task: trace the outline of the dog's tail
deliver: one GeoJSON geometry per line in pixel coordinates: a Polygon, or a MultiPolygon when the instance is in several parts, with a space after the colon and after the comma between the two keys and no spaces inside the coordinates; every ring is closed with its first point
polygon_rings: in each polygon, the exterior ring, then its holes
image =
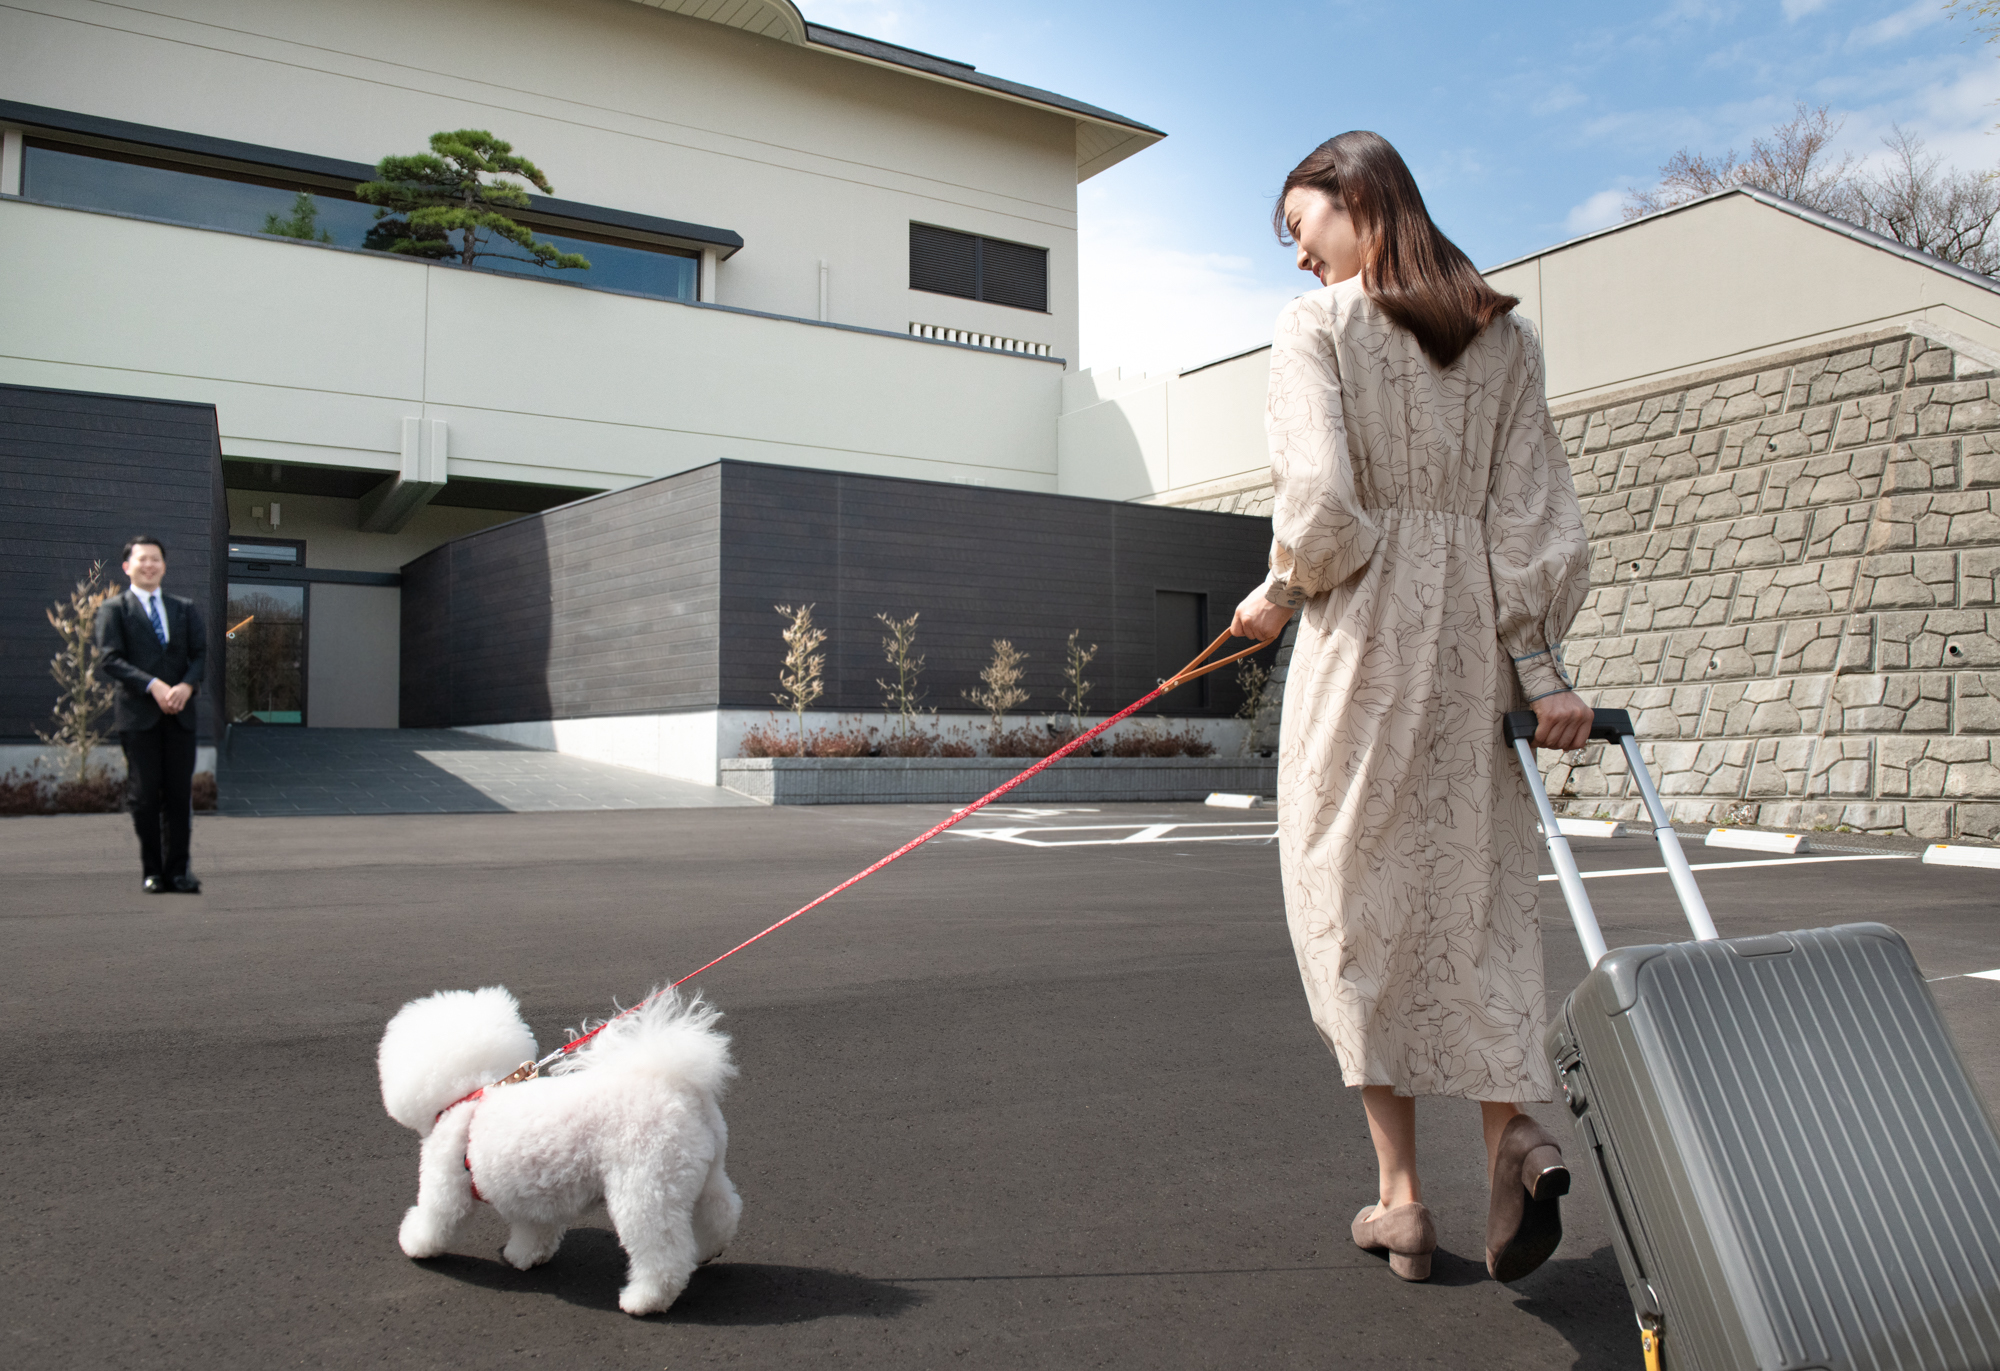
{"type": "Polygon", "coordinates": [[[550,1068],[550,1074],[613,1069],[654,1076],[688,1086],[712,1098],[719,1098],[737,1072],[730,1053],[730,1038],[714,1027],[723,1015],[697,995],[684,999],[670,986],[651,995],[637,1011],[608,1021],[585,1046],[564,1056],[550,1068]]]}

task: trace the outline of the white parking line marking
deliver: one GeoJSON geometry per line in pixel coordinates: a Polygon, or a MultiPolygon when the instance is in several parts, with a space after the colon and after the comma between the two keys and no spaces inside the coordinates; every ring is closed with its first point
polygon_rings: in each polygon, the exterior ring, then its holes
{"type": "Polygon", "coordinates": [[[1275,821],[1235,821],[1140,824],[1107,824],[1036,828],[958,829],[958,833],[963,836],[1039,848],[1067,848],[1084,846],[1251,840],[1268,840],[1275,836],[1275,821]],[[1043,840],[1056,834],[1132,830],[1121,837],[1091,838],[1050,841],[1043,840]],[[1213,833],[1193,833],[1181,831],[1197,829],[1254,829],[1249,832],[1213,833]]]}
{"type": "Polygon", "coordinates": [[[2000,969],[1996,969],[1965,974],[1969,977],[1974,978],[1985,979],[2000,982],[2000,969]]]}
{"type": "MultiPolygon", "coordinates": [[[[1728,862],[1691,863],[1692,870],[1699,873],[1704,871],[1788,866],[1798,864],[1892,860],[1905,861],[1916,860],[1916,854],[1865,854],[1858,855],[1781,858],[1728,862]]],[[[1663,866],[1580,872],[1584,880],[1603,878],[1667,873],[1667,868],[1663,866]]],[[[1545,882],[1558,880],[1555,874],[1541,875],[1538,879],[1545,882]]]]}

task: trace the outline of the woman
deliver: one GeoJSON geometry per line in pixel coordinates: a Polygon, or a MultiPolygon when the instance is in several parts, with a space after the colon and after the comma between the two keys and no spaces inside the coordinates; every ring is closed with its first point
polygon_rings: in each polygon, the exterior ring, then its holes
{"type": "Polygon", "coordinates": [[[1518,1280],[1556,1249],[1568,1176],[1555,1140],[1517,1106],[1552,1097],[1537,907],[1536,819],[1526,787],[1500,741],[1501,714],[1525,704],[1538,714],[1537,746],[1567,749],[1585,744],[1593,717],[1564,677],[1558,647],[1588,588],[1587,544],[1567,462],[1548,416],[1539,340],[1435,225],[1403,160],[1378,134],[1352,131],[1324,143],[1288,175],[1274,225],[1323,286],[1296,299],[1277,320],[1267,414],[1275,496],[1270,577],[1236,609],[1235,632],[1265,639],[1302,611],[1288,671],[1280,752],[1280,846],[1290,928],[1313,1017],[1350,1086],[1360,1087],[1380,1168],[1378,1201],[1355,1218],[1356,1244],[1388,1253],[1397,1276],[1425,1280],[1437,1240],[1415,1165],[1415,1095],[1478,1099],[1489,1160],[1488,1268],[1498,1280],[1518,1280]]]}

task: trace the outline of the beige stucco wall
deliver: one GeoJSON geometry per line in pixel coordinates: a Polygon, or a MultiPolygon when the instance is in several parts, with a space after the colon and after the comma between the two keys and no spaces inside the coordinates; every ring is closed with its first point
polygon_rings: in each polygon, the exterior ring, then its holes
{"type": "MultiPolygon", "coordinates": [[[[2000,292],[1854,239],[1745,194],[1736,193],[1582,239],[1486,273],[1496,288],[1520,297],[1520,311],[1542,331],[1551,403],[1560,408],[1617,400],[1621,392],[1650,392],[1703,371],[1736,372],[1774,354],[1827,344],[1858,330],[1922,323],[2000,349],[2000,292]]],[[[1253,513],[1266,512],[1267,459],[1261,426],[1268,348],[1189,373],[1127,380],[1114,372],[1073,377],[1066,383],[1059,446],[1064,491],[1253,513]]]]}
{"type": "Polygon", "coordinates": [[[1048,361],[709,309],[251,235],[191,229],[0,198],[0,236],[8,262],[7,306],[0,313],[0,381],[216,403],[226,457],[397,470],[405,416],[446,421],[450,475],[612,488],[727,458],[1052,491],[1056,484],[1055,423],[1063,369],[1048,361]]]}
{"type": "Polygon", "coordinates": [[[1221,494],[1268,483],[1268,460],[1263,431],[1264,400],[1269,376],[1269,346],[1180,373],[1127,378],[1117,371],[1086,371],[1064,380],[1063,411],[1057,426],[1059,480],[1062,493],[1173,504],[1206,503],[1221,494]]]}
{"type": "Polygon", "coordinates": [[[1494,287],[1522,298],[1522,309],[1542,329],[1552,405],[1573,406],[1612,390],[1649,384],[1675,373],[1747,363],[1761,354],[1812,345],[1861,329],[1921,320],[1992,347],[2000,347],[2000,293],[1823,227],[1747,195],[1735,193],[1592,236],[1487,273],[1494,287]]]}
{"type": "Polygon", "coordinates": [[[142,9],[76,0],[41,0],[32,8],[0,8],[0,90],[10,100],[361,162],[421,150],[430,132],[470,126],[492,129],[541,166],[562,198],[737,230],[747,246],[719,268],[719,302],[811,318],[818,314],[820,260],[828,262],[832,320],[902,331],[914,320],[1049,344],[1057,356],[1076,356],[1076,120],[951,85],[620,0],[570,0],[555,11],[534,0],[347,0],[335,5],[271,4],[253,0],[165,0],[142,9]],[[912,219],[1050,248],[1051,313],[1045,315],[907,289],[907,225],[912,219]]]}

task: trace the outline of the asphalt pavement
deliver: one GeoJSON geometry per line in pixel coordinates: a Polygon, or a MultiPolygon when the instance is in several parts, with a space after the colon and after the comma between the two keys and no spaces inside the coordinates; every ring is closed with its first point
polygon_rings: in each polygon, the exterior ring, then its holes
{"type": "MultiPolygon", "coordinates": [[[[0,820],[5,1103],[0,1172],[8,1221],[0,1272],[0,1360],[13,1367],[1170,1367],[1638,1367],[1638,1340],[1589,1182],[1566,1204],[1567,1237],[1554,1261],[1510,1288],[1483,1272],[1484,1175],[1473,1105],[1420,1104],[1423,1168],[1442,1243],[1431,1283],[1408,1286],[1348,1242],[1348,1223],[1374,1187],[1364,1119],[1308,1020],[1285,928],[1268,815],[1176,806],[988,814],[924,849],[700,978],[733,1036],[743,1074],[726,1105],[744,1214],[740,1237],[666,1315],[635,1321],[615,1309],[624,1259],[600,1209],[544,1268],[519,1274],[499,1261],[500,1224],[478,1215],[452,1257],[417,1263],[397,1251],[396,1226],[415,1189],[416,1139],[382,1114],[372,1059],[383,1023],[405,999],[443,987],[507,984],[547,1049],[567,1026],[695,967],[942,818],[942,806],[198,819],[199,897],[143,897],[126,821],[103,815],[0,820]]],[[[1799,863],[1697,849],[1704,890],[1725,936],[1879,918],[1907,936],[1989,1101],[2000,1099],[2000,979],[1999,872],[1922,867],[1908,855],[1799,863]]],[[[1666,878],[1640,873],[1588,882],[1612,945],[1684,937],[1666,878]]],[[[1555,885],[1542,885],[1550,989],[1570,987],[1585,969],[1555,885]]],[[[1649,839],[1577,841],[1588,872],[1657,866],[1649,839]]],[[[1566,1138],[1563,1110],[1536,1111],[1566,1138]]]]}

